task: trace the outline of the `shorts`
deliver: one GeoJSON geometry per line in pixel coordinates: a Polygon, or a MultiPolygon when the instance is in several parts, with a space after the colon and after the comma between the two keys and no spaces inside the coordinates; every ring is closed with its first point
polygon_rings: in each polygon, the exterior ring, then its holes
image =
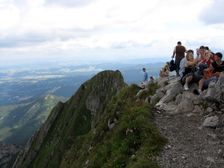
{"type": "Polygon", "coordinates": [[[203,88],[203,90],[207,89],[209,85],[210,82],[217,82],[218,81],[218,77],[214,76],[215,77],[212,77],[204,81],[203,88]]]}
{"type": "Polygon", "coordinates": [[[192,72],[193,73],[189,73],[182,77],[181,80],[181,84],[184,85],[187,77],[192,76],[193,78],[191,82],[189,83],[197,83],[201,80],[203,76],[199,76],[196,74],[192,72]]]}
{"type": "MultiPolygon", "coordinates": [[[[189,73],[187,74],[181,78],[181,84],[184,85],[187,77],[192,76],[193,76],[194,79],[194,74],[193,73],[189,73]]],[[[193,81],[193,80],[192,79],[192,81],[193,81]]]]}

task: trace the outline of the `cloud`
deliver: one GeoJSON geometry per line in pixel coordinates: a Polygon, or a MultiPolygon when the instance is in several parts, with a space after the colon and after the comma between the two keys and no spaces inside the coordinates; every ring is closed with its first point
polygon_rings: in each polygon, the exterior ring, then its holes
{"type": "Polygon", "coordinates": [[[45,4],[48,5],[64,6],[69,7],[76,7],[85,6],[95,1],[96,0],[46,0],[45,4]]]}
{"type": "MultiPolygon", "coordinates": [[[[217,7],[209,0],[171,0],[167,1],[163,0],[99,0],[6,0],[0,0],[0,49],[1,55],[16,57],[18,55],[29,57],[32,55],[39,59],[48,56],[72,57],[89,60],[96,59],[100,60],[101,58],[112,59],[123,57],[142,57],[148,55],[154,56],[161,55],[159,56],[169,55],[177,41],[180,40],[185,44],[192,48],[202,43],[212,46],[223,46],[224,25],[206,25],[202,24],[201,12],[208,14],[217,7]]],[[[223,4],[221,0],[214,1],[220,4],[223,4]]]]}
{"type": "Polygon", "coordinates": [[[111,46],[112,49],[122,49],[137,48],[148,48],[152,46],[153,42],[149,43],[142,43],[134,41],[123,41],[125,42],[120,42],[112,43],[111,46]]]}
{"type": "Polygon", "coordinates": [[[202,11],[200,18],[204,23],[209,24],[224,24],[224,11],[223,13],[224,5],[224,1],[222,0],[213,0],[213,1],[206,9],[202,11]]]}
{"type": "Polygon", "coordinates": [[[59,29],[47,31],[43,31],[35,32],[36,31],[27,32],[21,31],[23,32],[18,32],[10,33],[0,36],[0,49],[4,49],[9,48],[9,49],[22,47],[21,48],[31,47],[46,46],[53,48],[57,47],[58,48],[63,49],[70,48],[74,48],[74,46],[82,45],[87,47],[86,39],[89,39],[95,34],[101,30],[100,28],[98,29],[95,28],[86,30],[86,29],[75,28],[73,29],[59,29]]]}
{"type": "Polygon", "coordinates": [[[18,34],[20,35],[12,34],[1,37],[0,38],[0,48],[12,48],[28,46],[32,46],[36,45],[50,41],[54,40],[55,38],[52,34],[48,34],[30,33],[27,33],[23,34],[18,34]]]}

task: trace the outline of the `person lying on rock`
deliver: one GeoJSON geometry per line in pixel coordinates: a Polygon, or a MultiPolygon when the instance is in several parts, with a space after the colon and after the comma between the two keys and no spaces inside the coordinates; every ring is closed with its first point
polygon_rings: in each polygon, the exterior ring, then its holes
{"type": "Polygon", "coordinates": [[[213,81],[213,82],[217,82],[217,81],[220,76],[220,74],[224,72],[224,61],[222,61],[222,53],[219,52],[214,55],[214,62],[209,66],[210,67],[206,69],[205,68],[203,77],[199,82],[199,93],[202,93],[202,91],[208,88],[209,83],[213,81]]]}
{"type": "Polygon", "coordinates": [[[185,58],[182,59],[180,63],[180,69],[179,73],[180,71],[181,82],[184,86],[184,90],[189,90],[189,84],[194,81],[194,74],[196,67],[195,69],[197,62],[196,58],[195,60],[194,57],[194,51],[192,50],[188,50],[185,58]]]}

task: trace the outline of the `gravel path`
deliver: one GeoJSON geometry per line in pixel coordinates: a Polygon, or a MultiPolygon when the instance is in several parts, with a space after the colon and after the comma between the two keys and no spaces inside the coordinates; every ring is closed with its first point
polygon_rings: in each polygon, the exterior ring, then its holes
{"type": "Polygon", "coordinates": [[[164,150],[158,158],[159,165],[163,168],[224,168],[224,128],[218,128],[214,129],[210,128],[205,128],[201,126],[205,118],[203,114],[195,113],[176,114],[174,115],[167,114],[166,112],[160,113],[155,112],[155,122],[163,135],[168,139],[168,144],[166,145],[164,150]]]}

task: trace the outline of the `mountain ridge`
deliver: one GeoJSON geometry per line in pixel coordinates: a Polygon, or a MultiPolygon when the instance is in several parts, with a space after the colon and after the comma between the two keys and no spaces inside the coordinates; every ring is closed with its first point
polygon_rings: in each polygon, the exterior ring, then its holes
{"type": "MultiPolygon", "coordinates": [[[[47,167],[96,167],[128,167],[145,166],[150,165],[154,167],[158,167],[155,161],[155,157],[162,148],[166,141],[159,133],[152,121],[151,106],[146,103],[142,103],[136,102],[135,96],[139,89],[136,85],[127,86],[124,82],[124,79],[119,71],[103,71],[98,74],[83,84],[78,90],[67,102],[58,104],[52,111],[49,117],[45,123],[29,142],[26,147],[23,153],[21,153],[14,164],[13,168],[40,167],[42,168],[47,167]]],[[[156,89],[156,85],[152,84],[151,89],[151,95],[156,89]]]]}

